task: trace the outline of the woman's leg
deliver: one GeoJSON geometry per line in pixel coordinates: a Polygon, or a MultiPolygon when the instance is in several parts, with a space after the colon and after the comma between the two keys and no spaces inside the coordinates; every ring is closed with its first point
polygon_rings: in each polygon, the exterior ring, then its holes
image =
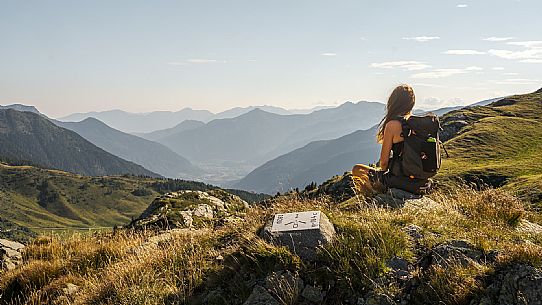
{"type": "Polygon", "coordinates": [[[361,177],[359,178],[364,177],[362,178],[368,177],[369,172],[372,170],[374,170],[375,169],[371,167],[363,164],[357,164],[353,167],[352,172],[352,173],[354,176],[361,177]]]}
{"type": "Polygon", "coordinates": [[[381,184],[378,180],[378,176],[379,172],[375,168],[362,164],[356,164],[352,170],[352,174],[359,179],[355,179],[358,190],[358,192],[366,196],[371,196],[375,190],[379,190],[380,184],[381,184]]]}

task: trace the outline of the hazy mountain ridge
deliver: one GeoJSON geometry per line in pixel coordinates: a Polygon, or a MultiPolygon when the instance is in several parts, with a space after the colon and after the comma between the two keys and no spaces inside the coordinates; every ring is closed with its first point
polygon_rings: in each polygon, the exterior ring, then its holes
{"type": "Polygon", "coordinates": [[[66,122],[54,121],[55,124],[70,130],[74,131],[95,145],[110,153],[122,158],[140,165],[163,176],[172,178],[191,177],[202,174],[202,170],[193,165],[185,158],[177,154],[161,144],[119,131],[108,126],[104,123],[94,118],[88,118],[80,122],[66,122]]]}
{"type": "Polygon", "coordinates": [[[141,137],[145,139],[153,141],[157,141],[161,139],[172,135],[178,133],[189,130],[195,129],[203,126],[205,123],[201,121],[193,120],[185,120],[173,127],[168,129],[159,130],[148,133],[135,133],[134,135],[141,137]]]}
{"type": "Polygon", "coordinates": [[[165,111],[158,111],[147,113],[132,113],[120,110],[103,111],[99,112],[79,113],[68,115],[57,120],[66,122],[69,121],[81,121],[90,117],[96,118],[111,127],[118,130],[129,133],[143,133],[170,128],[186,120],[196,120],[205,122],[211,119],[214,114],[207,110],[196,110],[189,108],[185,108],[177,112],[165,111]]]}
{"type": "Polygon", "coordinates": [[[309,113],[320,108],[319,106],[312,109],[290,111],[280,107],[264,105],[260,106],[237,107],[216,113],[206,110],[196,110],[189,108],[185,108],[178,111],[155,111],[147,113],[134,113],[118,110],[101,111],[71,114],[57,119],[60,121],[69,122],[78,122],[90,117],[95,118],[118,130],[129,133],[140,134],[151,133],[155,131],[176,128],[174,127],[186,120],[208,122],[215,119],[224,119],[237,117],[258,108],[271,113],[280,114],[284,115],[303,112],[309,113]]]}
{"type": "Polygon", "coordinates": [[[95,146],[74,132],[57,126],[44,117],[32,112],[23,112],[10,109],[2,109],[0,113],[0,156],[13,160],[20,160],[29,161],[44,167],[59,169],[75,173],[94,176],[131,174],[138,175],[156,176],[158,175],[138,165],[115,156],[95,146]]]}
{"type": "Polygon", "coordinates": [[[300,147],[313,140],[335,138],[358,129],[370,128],[378,121],[383,112],[384,105],[379,103],[361,102],[357,103],[346,103],[336,108],[320,110],[309,114],[281,115],[270,113],[257,108],[236,118],[214,120],[199,128],[182,132],[159,140],[162,143],[178,153],[194,161],[223,160],[248,162],[254,164],[262,163],[279,155],[300,147]]]}
{"type": "MultiPolygon", "coordinates": [[[[245,177],[232,185],[237,188],[268,193],[283,192],[295,188],[302,188],[312,182],[321,183],[331,176],[351,170],[354,164],[361,163],[366,164],[378,162],[380,146],[376,141],[376,126],[368,130],[360,130],[332,140],[311,142],[302,148],[294,150],[271,160],[254,170],[245,177]]],[[[500,98],[481,101],[467,106],[448,107],[429,111],[438,115],[444,114],[457,109],[469,109],[482,105],[487,105],[500,99],[500,98]]],[[[416,111],[418,115],[427,111],[416,111]]]]}
{"type": "Polygon", "coordinates": [[[350,170],[354,164],[359,163],[367,164],[376,162],[380,147],[375,138],[376,128],[357,131],[337,139],[312,142],[303,147],[269,161],[253,171],[233,186],[236,188],[272,194],[277,192],[284,192],[294,188],[302,188],[313,182],[320,183],[332,176],[340,174],[350,170]]]}
{"type": "Polygon", "coordinates": [[[485,106],[501,99],[505,97],[499,97],[497,98],[493,98],[480,101],[469,105],[463,106],[452,106],[440,108],[434,110],[430,110],[426,111],[418,110],[413,113],[417,114],[421,114],[429,112],[433,113],[439,116],[441,116],[449,112],[456,110],[472,107],[481,106],[485,106]]]}

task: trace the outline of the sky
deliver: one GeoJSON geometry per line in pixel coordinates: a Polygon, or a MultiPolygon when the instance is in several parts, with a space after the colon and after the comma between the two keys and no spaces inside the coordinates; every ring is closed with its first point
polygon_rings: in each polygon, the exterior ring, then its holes
{"type": "Polygon", "coordinates": [[[465,105],[489,98],[534,91],[542,86],[542,0],[403,1],[280,0],[178,1],[109,0],[79,1],[16,1],[0,0],[0,104],[22,103],[32,105],[51,117],[60,117],[71,113],[120,109],[132,112],[147,112],[156,110],[207,109],[215,112],[238,106],[271,105],[287,108],[310,108],[322,105],[337,105],[347,101],[385,101],[393,88],[400,83],[412,84],[416,93],[418,108],[431,109],[453,105],[465,105]]]}

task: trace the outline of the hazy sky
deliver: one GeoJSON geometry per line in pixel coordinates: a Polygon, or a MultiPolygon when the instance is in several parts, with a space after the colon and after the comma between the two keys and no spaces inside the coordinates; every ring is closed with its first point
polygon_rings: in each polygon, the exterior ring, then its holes
{"type": "Polygon", "coordinates": [[[358,100],[385,101],[391,89],[399,83],[412,83],[417,94],[419,107],[432,108],[453,104],[466,104],[497,96],[534,91],[542,86],[542,0],[403,1],[320,1],[316,0],[262,1],[254,0],[204,1],[95,1],[0,1],[0,104],[20,103],[36,105],[43,113],[56,117],[75,112],[116,109],[138,112],[157,110],[178,110],[184,107],[217,111],[236,106],[269,104],[289,108],[306,108],[358,100]]]}

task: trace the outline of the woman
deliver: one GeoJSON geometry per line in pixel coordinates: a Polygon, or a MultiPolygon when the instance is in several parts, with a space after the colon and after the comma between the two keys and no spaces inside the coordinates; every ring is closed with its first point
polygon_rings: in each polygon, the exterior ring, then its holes
{"type": "Polygon", "coordinates": [[[402,133],[402,119],[408,119],[415,104],[415,97],[413,89],[408,85],[404,84],[395,88],[388,99],[385,116],[380,122],[377,135],[377,141],[382,144],[379,164],[380,168],[375,168],[362,164],[356,164],[352,170],[352,174],[370,183],[368,189],[385,189],[390,187],[402,189],[411,192],[415,192],[420,186],[420,182],[425,185],[426,181],[415,181],[406,177],[395,176],[389,171],[392,161],[401,155],[404,139],[402,133]]]}

